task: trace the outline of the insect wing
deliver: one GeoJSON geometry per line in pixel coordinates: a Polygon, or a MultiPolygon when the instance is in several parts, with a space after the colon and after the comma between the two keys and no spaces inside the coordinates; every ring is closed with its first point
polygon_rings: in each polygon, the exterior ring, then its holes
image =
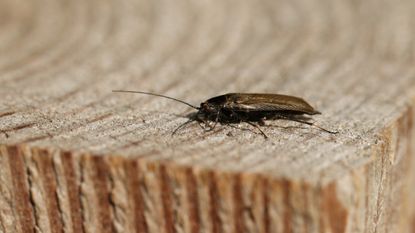
{"type": "Polygon", "coordinates": [[[272,94],[240,94],[237,93],[233,94],[229,94],[227,104],[223,107],[233,111],[253,112],[266,111],[291,111],[308,114],[318,114],[319,112],[317,111],[310,105],[307,102],[300,98],[292,96],[272,94]]]}

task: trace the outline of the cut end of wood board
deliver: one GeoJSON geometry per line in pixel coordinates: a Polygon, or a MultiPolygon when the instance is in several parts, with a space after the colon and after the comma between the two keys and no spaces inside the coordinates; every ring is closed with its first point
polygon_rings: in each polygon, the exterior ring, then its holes
{"type": "MultiPolygon", "coordinates": [[[[71,231],[68,227],[89,232],[143,232],[174,232],[174,228],[187,232],[205,230],[211,232],[255,232],[259,230],[267,232],[283,232],[296,229],[311,229],[307,232],[363,232],[367,229],[383,228],[398,229],[402,232],[409,232],[414,211],[409,206],[415,206],[412,196],[414,189],[408,185],[411,171],[411,156],[405,156],[393,163],[385,152],[392,145],[386,145],[379,149],[375,160],[326,185],[311,185],[306,182],[247,173],[223,172],[215,170],[200,169],[120,157],[70,153],[56,150],[33,149],[23,146],[0,146],[2,184],[11,188],[10,193],[1,196],[0,201],[6,202],[5,211],[10,206],[16,206],[19,213],[12,218],[23,230],[37,227],[44,230],[71,231]],[[8,195],[19,194],[14,197],[8,195]]],[[[11,229],[12,225],[5,225],[6,229],[11,229]]]]}

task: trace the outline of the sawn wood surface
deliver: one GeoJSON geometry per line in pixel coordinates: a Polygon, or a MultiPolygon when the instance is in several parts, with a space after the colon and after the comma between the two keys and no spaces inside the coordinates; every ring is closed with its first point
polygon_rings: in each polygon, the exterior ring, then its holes
{"type": "Polygon", "coordinates": [[[182,232],[341,233],[415,233],[415,161],[414,157],[415,51],[415,1],[411,0],[164,0],[87,0],[0,0],[0,232],[153,232],[178,233],[182,232]],[[178,98],[196,105],[214,96],[232,92],[287,94],[303,98],[323,114],[312,116],[317,125],[340,133],[332,135],[310,126],[282,120],[270,121],[261,129],[270,137],[266,139],[248,124],[218,125],[213,131],[205,132],[195,122],[172,136],[172,132],[195,110],[176,102],[151,96],[113,93],[114,89],[149,91],[178,98]]]}

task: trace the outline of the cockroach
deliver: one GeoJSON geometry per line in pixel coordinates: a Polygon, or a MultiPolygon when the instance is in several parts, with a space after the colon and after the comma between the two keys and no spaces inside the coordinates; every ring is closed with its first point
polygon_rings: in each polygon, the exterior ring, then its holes
{"type": "Polygon", "coordinates": [[[282,119],[289,120],[316,127],[323,131],[332,134],[339,133],[336,131],[331,131],[323,128],[317,125],[313,122],[308,122],[311,118],[304,115],[311,115],[322,114],[301,98],[287,95],[275,94],[253,93],[230,93],[213,97],[201,103],[199,107],[193,105],[182,100],[159,94],[141,91],[113,90],[113,92],[135,93],[156,96],[165,98],[179,102],[189,106],[197,110],[196,114],[187,121],[175,129],[172,134],[173,135],[180,129],[193,121],[197,121],[201,127],[207,131],[213,130],[217,123],[228,124],[245,122],[259,130],[262,135],[267,139],[267,135],[262,131],[260,127],[265,125],[265,120],[273,120],[282,119]]]}

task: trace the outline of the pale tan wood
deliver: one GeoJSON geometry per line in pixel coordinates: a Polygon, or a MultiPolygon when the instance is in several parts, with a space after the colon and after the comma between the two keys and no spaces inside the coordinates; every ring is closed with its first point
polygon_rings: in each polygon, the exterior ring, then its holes
{"type": "Polygon", "coordinates": [[[414,106],[415,100],[415,2],[411,0],[358,1],[346,0],[181,1],[109,1],[51,1],[0,0],[0,232],[189,232],[325,232],[329,233],[390,232],[414,232],[415,212],[414,106]],[[288,94],[302,97],[324,114],[313,117],[323,127],[341,132],[335,136],[292,122],[266,122],[272,126],[262,128],[270,138],[265,139],[247,124],[219,126],[212,132],[204,132],[196,123],[171,136],[173,130],[187,120],[186,115],[192,112],[186,105],[148,96],[112,93],[113,89],[152,91],[182,99],[196,105],[210,97],[229,92],[262,92],[288,94]]]}

